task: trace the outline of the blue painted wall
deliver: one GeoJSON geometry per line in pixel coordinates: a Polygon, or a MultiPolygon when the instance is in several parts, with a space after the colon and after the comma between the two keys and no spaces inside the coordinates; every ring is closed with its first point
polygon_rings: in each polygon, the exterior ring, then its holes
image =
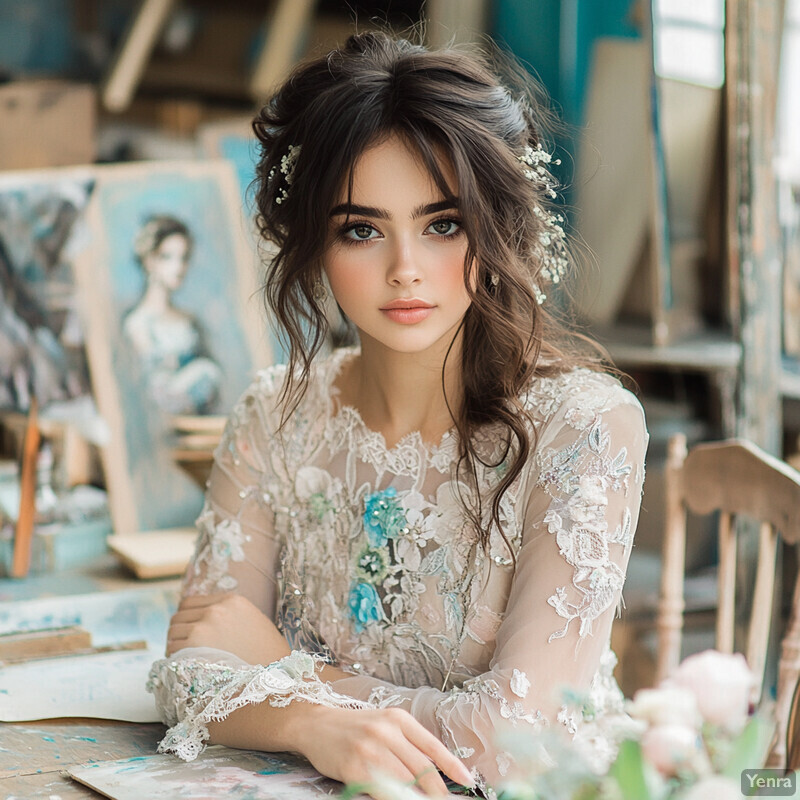
{"type": "Polygon", "coordinates": [[[494,0],[492,29],[495,39],[523,61],[542,82],[567,123],[577,125],[582,124],[582,112],[594,41],[599,37],[639,37],[639,32],[631,21],[632,0],[519,0],[494,0]]]}
{"type": "Polygon", "coordinates": [[[73,55],[72,5],[64,0],[0,0],[0,72],[15,74],[22,72],[59,72],[70,65],[73,55]]]}

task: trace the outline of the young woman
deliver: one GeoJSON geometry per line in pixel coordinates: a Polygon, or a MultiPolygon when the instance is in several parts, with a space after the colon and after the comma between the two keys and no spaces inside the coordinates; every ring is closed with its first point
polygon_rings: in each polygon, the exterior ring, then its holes
{"type": "Polygon", "coordinates": [[[191,760],[208,740],[237,747],[301,752],[325,775],[349,782],[367,780],[374,769],[411,782],[430,795],[446,792],[437,769],[457,782],[485,787],[502,781],[513,760],[496,739],[505,725],[520,734],[547,726],[562,730],[601,764],[613,750],[610,724],[623,718],[608,640],[638,517],[647,436],[640,404],[615,379],[577,357],[572,338],[557,323],[546,292],[569,264],[563,229],[547,205],[554,192],[530,93],[505,87],[483,58],[453,50],[431,51],[384,34],[353,35],[342,49],[296,69],[253,123],[263,147],[258,194],[261,233],[279,247],[266,278],[266,298],[291,340],[291,363],[264,371],[237,404],[217,453],[182,602],[169,630],[168,658],[153,665],[150,685],[170,729],[160,748],[191,760]],[[315,359],[326,329],[324,301],[329,291],[357,331],[360,346],[315,359]],[[583,709],[564,704],[564,686],[589,694],[583,709]]]}

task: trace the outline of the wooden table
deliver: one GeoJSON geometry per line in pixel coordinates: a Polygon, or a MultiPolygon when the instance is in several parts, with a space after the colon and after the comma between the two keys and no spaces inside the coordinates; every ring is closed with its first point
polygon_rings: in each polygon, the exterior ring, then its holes
{"type": "Polygon", "coordinates": [[[13,798],[56,797],[66,800],[74,798],[100,798],[99,794],[69,777],[66,772],[67,767],[77,764],[155,754],[158,740],[164,736],[165,727],[159,724],[141,724],[89,719],[63,719],[33,722],[0,723],[0,800],[9,800],[13,798]]]}
{"type": "MultiPolygon", "coordinates": [[[[68,777],[66,768],[75,764],[120,759],[154,754],[166,728],[160,724],[143,724],[93,719],[60,719],[32,722],[0,723],[0,800],[15,798],[100,798],[99,794],[68,777]]],[[[177,587],[178,580],[140,582],[120,567],[114,558],[107,556],[83,568],[55,574],[35,575],[23,580],[0,579],[0,601],[20,601],[38,598],[111,591],[149,586],[160,587],[177,587]]]]}

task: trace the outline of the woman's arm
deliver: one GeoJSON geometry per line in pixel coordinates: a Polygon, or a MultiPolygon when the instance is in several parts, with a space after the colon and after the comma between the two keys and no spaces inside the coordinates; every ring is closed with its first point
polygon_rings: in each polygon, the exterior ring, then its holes
{"type": "Polygon", "coordinates": [[[148,682],[164,722],[171,727],[158,749],[192,760],[207,742],[265,750],[292,750],[303,753],[325,775],[349,782],[366,782],[375,768],[406,782],[417,778],[420,788],[437,795],[445,791],[436,766],[457,781],[470,782],[469,774],[436,738],[404,711],[377,708],[331,690],[329,679],[346,675],[326,664],[323,681],[320,675],[321,663],[308,654],[293,652],[275,626],[276,584],[280,545],[272,524],[274,517],[268,476],[275,472],[275,447],[266,434],[267,400],[255,386],[239,402],[216,454],[208,489],[206,506],[198,521],[200,536],[184,585],[183,598],[168,632],[167,657],[154,664],[148,682]]]}
{"type": "MultiPolygon", "coordinates": [[[[472,780],[468,770],[444,745],[406,712],[398,709],[362,710],[335,708],[307,703],[291,703],[283,708],[262,703],[241,707],[220,721],[207,723],[209,742],[240,748],[270,751],[292,751],[304,754],[321,773],[348,783],[365,783],[375,770],[406,782],[416,781],[420,788],[431,794],[442,794],[445,787],[437,772],[436,766],[458,782],[469,784],[472,780]]],[[[168,655],[193,647],[213,647],[235,655],[252,665],[270,663],[291,655],[289,645],[271,621],[247,599],[235,593],[185,597],[172,620],[168,636],[168,655]]],[[[346,673],[326,663],[319,674],[323,680],[330,681],[348,677],[346,673]]]]}

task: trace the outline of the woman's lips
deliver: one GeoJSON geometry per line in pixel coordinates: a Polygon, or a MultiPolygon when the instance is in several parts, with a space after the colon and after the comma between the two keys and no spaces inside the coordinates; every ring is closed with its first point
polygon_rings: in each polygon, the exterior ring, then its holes
{"type": "Polygon", "coordinates": [[[431,314],[434,308],[429,306],[416,306],[418,307],[398,308],[382,308],[381,311],[392,321],[403,324],[411,324],[423,321],[431,314]]]}
{"type": "Polygon", "coordinates": [[[427,318],[434,311],[434,306],[422,300],[416,299],[398,299],[388,303],[380,309],[390,320],[402,324],[413,324],[421,321],[427,318]]]}

